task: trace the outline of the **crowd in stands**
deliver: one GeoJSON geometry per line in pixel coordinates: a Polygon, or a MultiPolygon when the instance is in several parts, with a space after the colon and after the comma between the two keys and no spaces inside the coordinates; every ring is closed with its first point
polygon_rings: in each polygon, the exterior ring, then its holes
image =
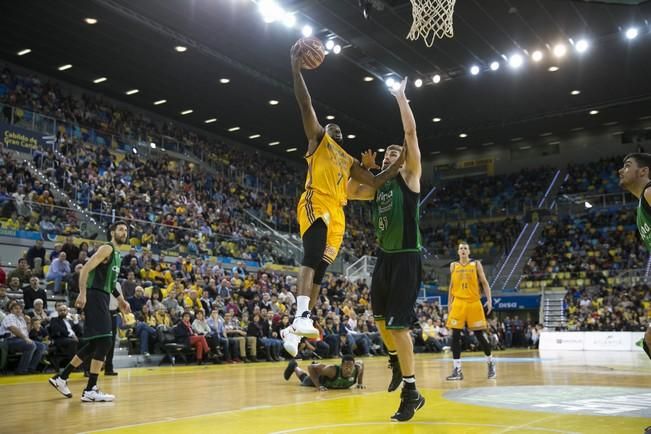
{"type": "Polygon", "coordinates": [[[561,187],[559,194],[566,194],[568,195],[580,193],[589,195],[594,194],[599,194],[622,193],[621,187],[619,186],[617,172],[623,166],[623,155],[603,159],[593,162],[581,164],[572,164],[568,165],[568,173],[564,182],[561,187]]]}
{"type": "Polygon", "coordinates": [[[565,298],[565,305],[568,331],[645,331],[649,324],[649,319],[651,312],[651,293],[647,284],[629,285],[611,285],[602,283],[600,284],[570,289],[565,298]]]}

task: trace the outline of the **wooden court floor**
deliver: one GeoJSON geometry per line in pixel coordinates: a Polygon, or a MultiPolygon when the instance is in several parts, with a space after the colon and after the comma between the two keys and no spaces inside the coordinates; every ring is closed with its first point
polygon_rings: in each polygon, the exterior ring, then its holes
{"type": "Polygon", "coordinates": [[[79,395],[86,381],[80,374],[73,374],[70,384],[74,397],[66,400],[47,383],[47,376],[0,377],[0,433],[67,433],[90,432],[139,433],[360,433],[606,433],[610,434],[643,433],[646,426],[651,425],[651,363],[644,354],[584,352],[542,353],[535,351],[498,352],[498,380],[486,380],[486,368],[481,356],[464,354],[464,381],[452,383],[444,381],[451,368],[450,355],[417,355],[417,382],[428,402],[411,422],[399,424],[388,421],[399,404],[399,392],[386,393],[389,376],[385,358],[365,358],[367,389],[318,392],[310,388],[300,387],[294,376],[288,383],[281,377],[286,363],[263,363],[252,365],[178,366],[174,367],[123,369],[118,377],[100,377],[100,387],[118,397],[114,403],[91,404],[79,402],[79,395]]]}

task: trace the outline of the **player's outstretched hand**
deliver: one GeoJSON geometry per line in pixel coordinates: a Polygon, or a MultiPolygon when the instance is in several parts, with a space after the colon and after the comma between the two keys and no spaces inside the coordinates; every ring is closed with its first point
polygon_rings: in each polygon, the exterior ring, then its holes
{"type": "Polygon", "coordinates": [[[377,152],[374,152],[370,149],[369,149],[361,153],[361,162],[364,168],[369,169],[380,169],[380,166],[377,165],[376,160],[377,152]]]}
{"type": "Polygon", "coordinates": [[[391,87],[389,90],[392,95],[397,98],[406,98],[405,94],[406,84],[407,86],[408,77],[405,77],[401,82],[399,86],[395,88],[391,87]]]}
{"type": "Polygon", "coordinates": [[[302,60],[299,54],[299,46],[298,42],[291,47],[290,52],[291,64],[293,68],[301,69],[302,65],[302,60]]]}
{"type": "Polygon", "coordinates": [[[356,386],[357,389],[366,389],[366,385],[364,384],[359,384],[359,382],[356,386]]]}
{"type": "Polygon", "coordinates": [[[118,306],[120,310],[121,311],[125,314],[131,312],[130,304],[127,301],[123,300],[118,300],[118,306]]]}
{"type": "Polygon", "coordinates": [[[80,309],[84,309],[85,306],[87,301],[85,295],[83,295],[80,293],[77,298],[75,302],[75,306],[80,309]]]}

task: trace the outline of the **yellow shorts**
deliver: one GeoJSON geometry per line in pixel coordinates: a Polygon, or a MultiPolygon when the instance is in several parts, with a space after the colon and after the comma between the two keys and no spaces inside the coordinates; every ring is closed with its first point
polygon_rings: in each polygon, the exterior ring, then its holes
{"type": "Polygon", "coordinates": [[[342,243],[345,229],[345,216],[342,206],[322,199],[312,190],[303,193],[299,201],[297,209],[297,218],[299,225],[301,238],[314,222],[320,218],[327,225],[327,233],[326,244],[323,257],[326,262],[331,263],[335,260],[342,243]]]}
{"type": "Polygon", "coordinates": [[[462,329],[466,326],[471,330],[482,330],[487,328],[487,324],[482,303],[481,300],[471,301],[455,298],[453,301],[451,309],[447,319],[446,326],[451,329],[462,329]]]}

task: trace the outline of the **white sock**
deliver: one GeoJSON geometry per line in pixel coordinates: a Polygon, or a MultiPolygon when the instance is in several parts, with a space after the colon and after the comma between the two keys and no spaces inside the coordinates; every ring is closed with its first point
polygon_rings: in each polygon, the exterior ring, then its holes
{"type": "Polygon", "coordinates": [[[455,359],[454,358],[453,363],[454,368],[462,369],[461,368],[461,360],[459,359],[455,359]]]}
{"type": "Polygon", "coordinates": [[[309,311],[310,296],[304,296],[300,295],[298,296],[297,297],[297,309],[296,316],[298,317],[302,315],[305,311],[309,311]]]}
{"type": "Polygon", "coordinates": [[[486,360],[488,363],[493,362],[493,356],[491,355],[487,356],[486,355],[486,360]]]}

